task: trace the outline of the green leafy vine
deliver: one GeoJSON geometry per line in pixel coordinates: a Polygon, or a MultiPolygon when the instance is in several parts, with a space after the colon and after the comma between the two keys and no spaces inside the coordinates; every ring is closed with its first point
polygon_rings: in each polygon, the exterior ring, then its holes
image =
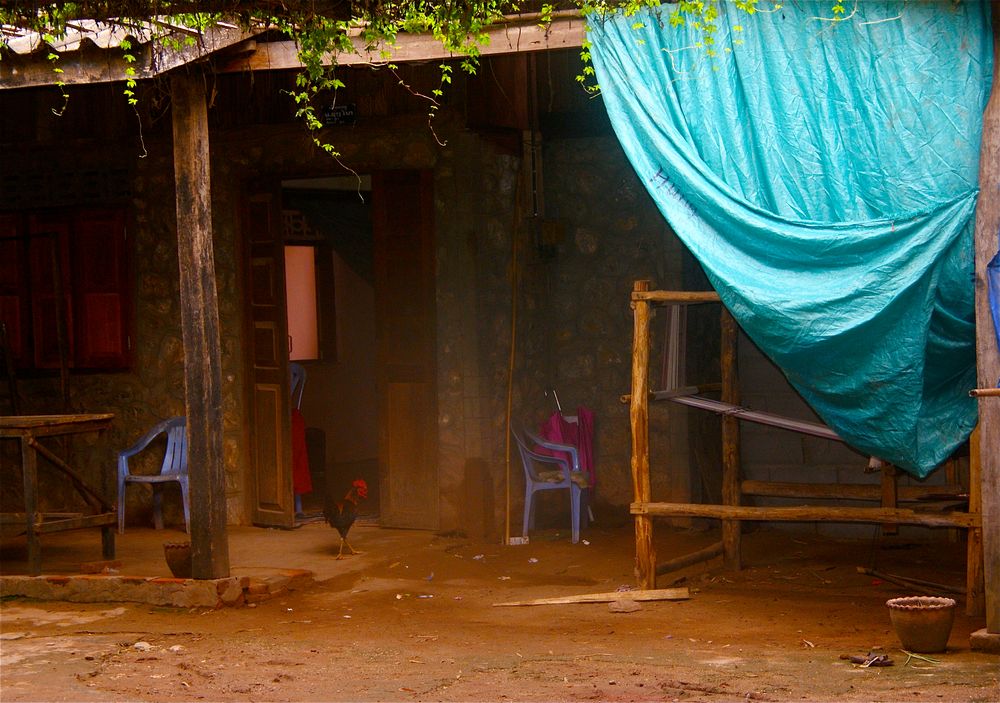
{"type": "MultiPolygon", "coordinates": [[[[379,58],[396,76],[402,86],[428,102],[428,123],[431,129],[442,98],[452,80],[453,66],[442,61],[439,84],[428,96],[416,92],[401,79],[390,61],[399,36],[405,34],[430,34],[448,52],[460,58],[460,69],[469,74],[476,73],[483,47],[488,44],[490,28],[521,12],[520,0],[368,0],[355,3],[349,16],[322,13],[314,2],[239,2],[240,13],[234,17],[211,10],[224,9],[233,3],[205,2],[206,12],[190,12],[191,2],[163,0],[126,0],[91,4],[53,1],[46,3],[17,3],[0,7],[0,60],[15,29],[38,32],[47,45],[54,46],[91,6],[104,7],[110,16],[100,19],[106,25],[131,29],[141,27],[150,44],[175,51],[188,47],[219,21],[237,22],[245,28],[273,28],[295,41],[301,68],[289,93],[296,113],[317,148],[337,159],[341,154],[323,135],[324,126],[316,105],[345,86],[337,74],[337,56],[364,50],[379,58]]],[[[688,26],[701,32],[697,48],[711,58],[717,57],[718,1],[684,0],[663,5],[657,0],[563,0],[558,7],[575,9],[589,24],[617,14],[635,18],[634,30],[644,26],[637,13],[648,8],[661,26],[688,26]]],[[[123,95],[138,117],[137,56],[131,41],[125,39],[118,43],[126,62],[123,95]]],[[[580,48],[581,69],[576,81],[591,95],[600,92],[591,61],[591,44],[585,40],[580,48]]],[[[731,0],[734,7],[748,15],[780,9],[780,3],[768,2],[763,10],[760,0],[731,0]]],[[[830,16],[815,19],[839,23],[855,15],[858,0],[850,13],[844,0],[831,0],[830,16]]],[[[537,14],[539,26],[550,27],[555,17],[556,4],[544,3],[537,14]]],[[[64,102],[54,113],[62,116],[70,100],[64,80],[56,81],[64,102]]],[[[59,51],[51,50],[47,55],[55,73],[62,74],[59,51]]],[[[737,24],[732,30],[740,33],[743,28],[737,24]]]]}

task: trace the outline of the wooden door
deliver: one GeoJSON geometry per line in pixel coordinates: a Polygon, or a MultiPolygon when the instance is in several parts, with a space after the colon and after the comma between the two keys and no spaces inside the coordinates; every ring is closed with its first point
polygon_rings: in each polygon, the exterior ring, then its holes
{"type": "Polygon", "coordinates": [[[395,171],[377,173],[373,178],[376,330],[379,430],[380,518],[384,526],[435,529],[439,523],[439,497],[437,455],[437,412],[435,348],[435,283],[433,233],[433,201],[431,172],[395,171]]]}
{"type": "Polygon", "coordinates": [[[292,491],[288,359],[284,271],[284,248],[279,197],[272,193],[250,195],[245,206],[243,229],[246,248],[246,278],[248,305],[246,316],[246,335],[248,391],[248,415],[251,419],[247,440],[251,451],[251,494],[253,523],[261,526],[294,527],[294,503],[292,491]]]}

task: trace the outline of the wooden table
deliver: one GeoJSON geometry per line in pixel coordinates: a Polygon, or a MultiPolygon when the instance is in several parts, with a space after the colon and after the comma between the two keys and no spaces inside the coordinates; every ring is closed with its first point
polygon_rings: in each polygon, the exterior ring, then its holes
{"type": "Polygon", "coordinates": [[[114,415],[109,413],[96,414],[25,416],[0,416],[0,438],[20,440],[24,491],[24,513],[7,513],[2,516],[2,523],[15,522],[26,526],[29,572],[33,576],[41,573],[39,535],[64,530],[100,526],[102,530],[102,551],[105,559],[113,559],[115,554],[114,534],[117,518],[114,506],[105,498],[109,487],[108,474],[104,473],[100,490],[92,487],[62,459],[37,440],[44,437],[102,431],[109,426],[114,415]],[[37,510],[38,485],[37,476],[37,458],[39,454],[71,480],[75,488],[95,512],[91,514],[73,513],[42,513],[37,510]]]}

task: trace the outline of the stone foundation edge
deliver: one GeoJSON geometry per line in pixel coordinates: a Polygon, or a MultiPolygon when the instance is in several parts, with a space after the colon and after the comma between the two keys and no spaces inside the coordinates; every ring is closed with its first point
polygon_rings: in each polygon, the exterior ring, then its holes
{"type": "Polygon", "coordinates": [[[22,597],[40,600],[90,603],[103,602],[135,602],[153,605],[183,608],[201,607],[206,608],[234,607],[259,602],[310,585],[314,580],[312,571],[288,569],[264,576],[236,576],[205,580],[117,575],[82,575],[0,576],[0,598],[22,597]]]}

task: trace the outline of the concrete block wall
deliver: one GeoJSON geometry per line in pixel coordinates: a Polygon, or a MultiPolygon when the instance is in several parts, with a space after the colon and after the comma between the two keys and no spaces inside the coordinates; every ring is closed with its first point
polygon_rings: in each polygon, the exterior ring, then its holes
{"type": "MultiPolygon", "coordinates": [[[[744,478],[765,481],[881,485],[881,473],[867,471],[869,458],[843,443],[801,434],[745,421],[741,426],[741,458],[744,478]]],[[[739,342],[739,359],[740,387],[743,406],[805,421],[820,422],[819,418],[791,386],[780,370],[742,333],[739,342]]],[[[771,528],[812,533],[838,538],[872,538],[880,535],[879,525],[849,523],[772,523],[771,528]]],[[[769,498],[756,496],[745,500],[757,505],[844,505],[877,506],[876,502],[769,498]]],[[[949,530],[899,526],[900,537],[939,539],[949,537],[949,530]]],[[[940,485],[945,483],[945,472],[941,468],[922,482],[902,472],[898,472],[898,485],[940,485]]]]}

